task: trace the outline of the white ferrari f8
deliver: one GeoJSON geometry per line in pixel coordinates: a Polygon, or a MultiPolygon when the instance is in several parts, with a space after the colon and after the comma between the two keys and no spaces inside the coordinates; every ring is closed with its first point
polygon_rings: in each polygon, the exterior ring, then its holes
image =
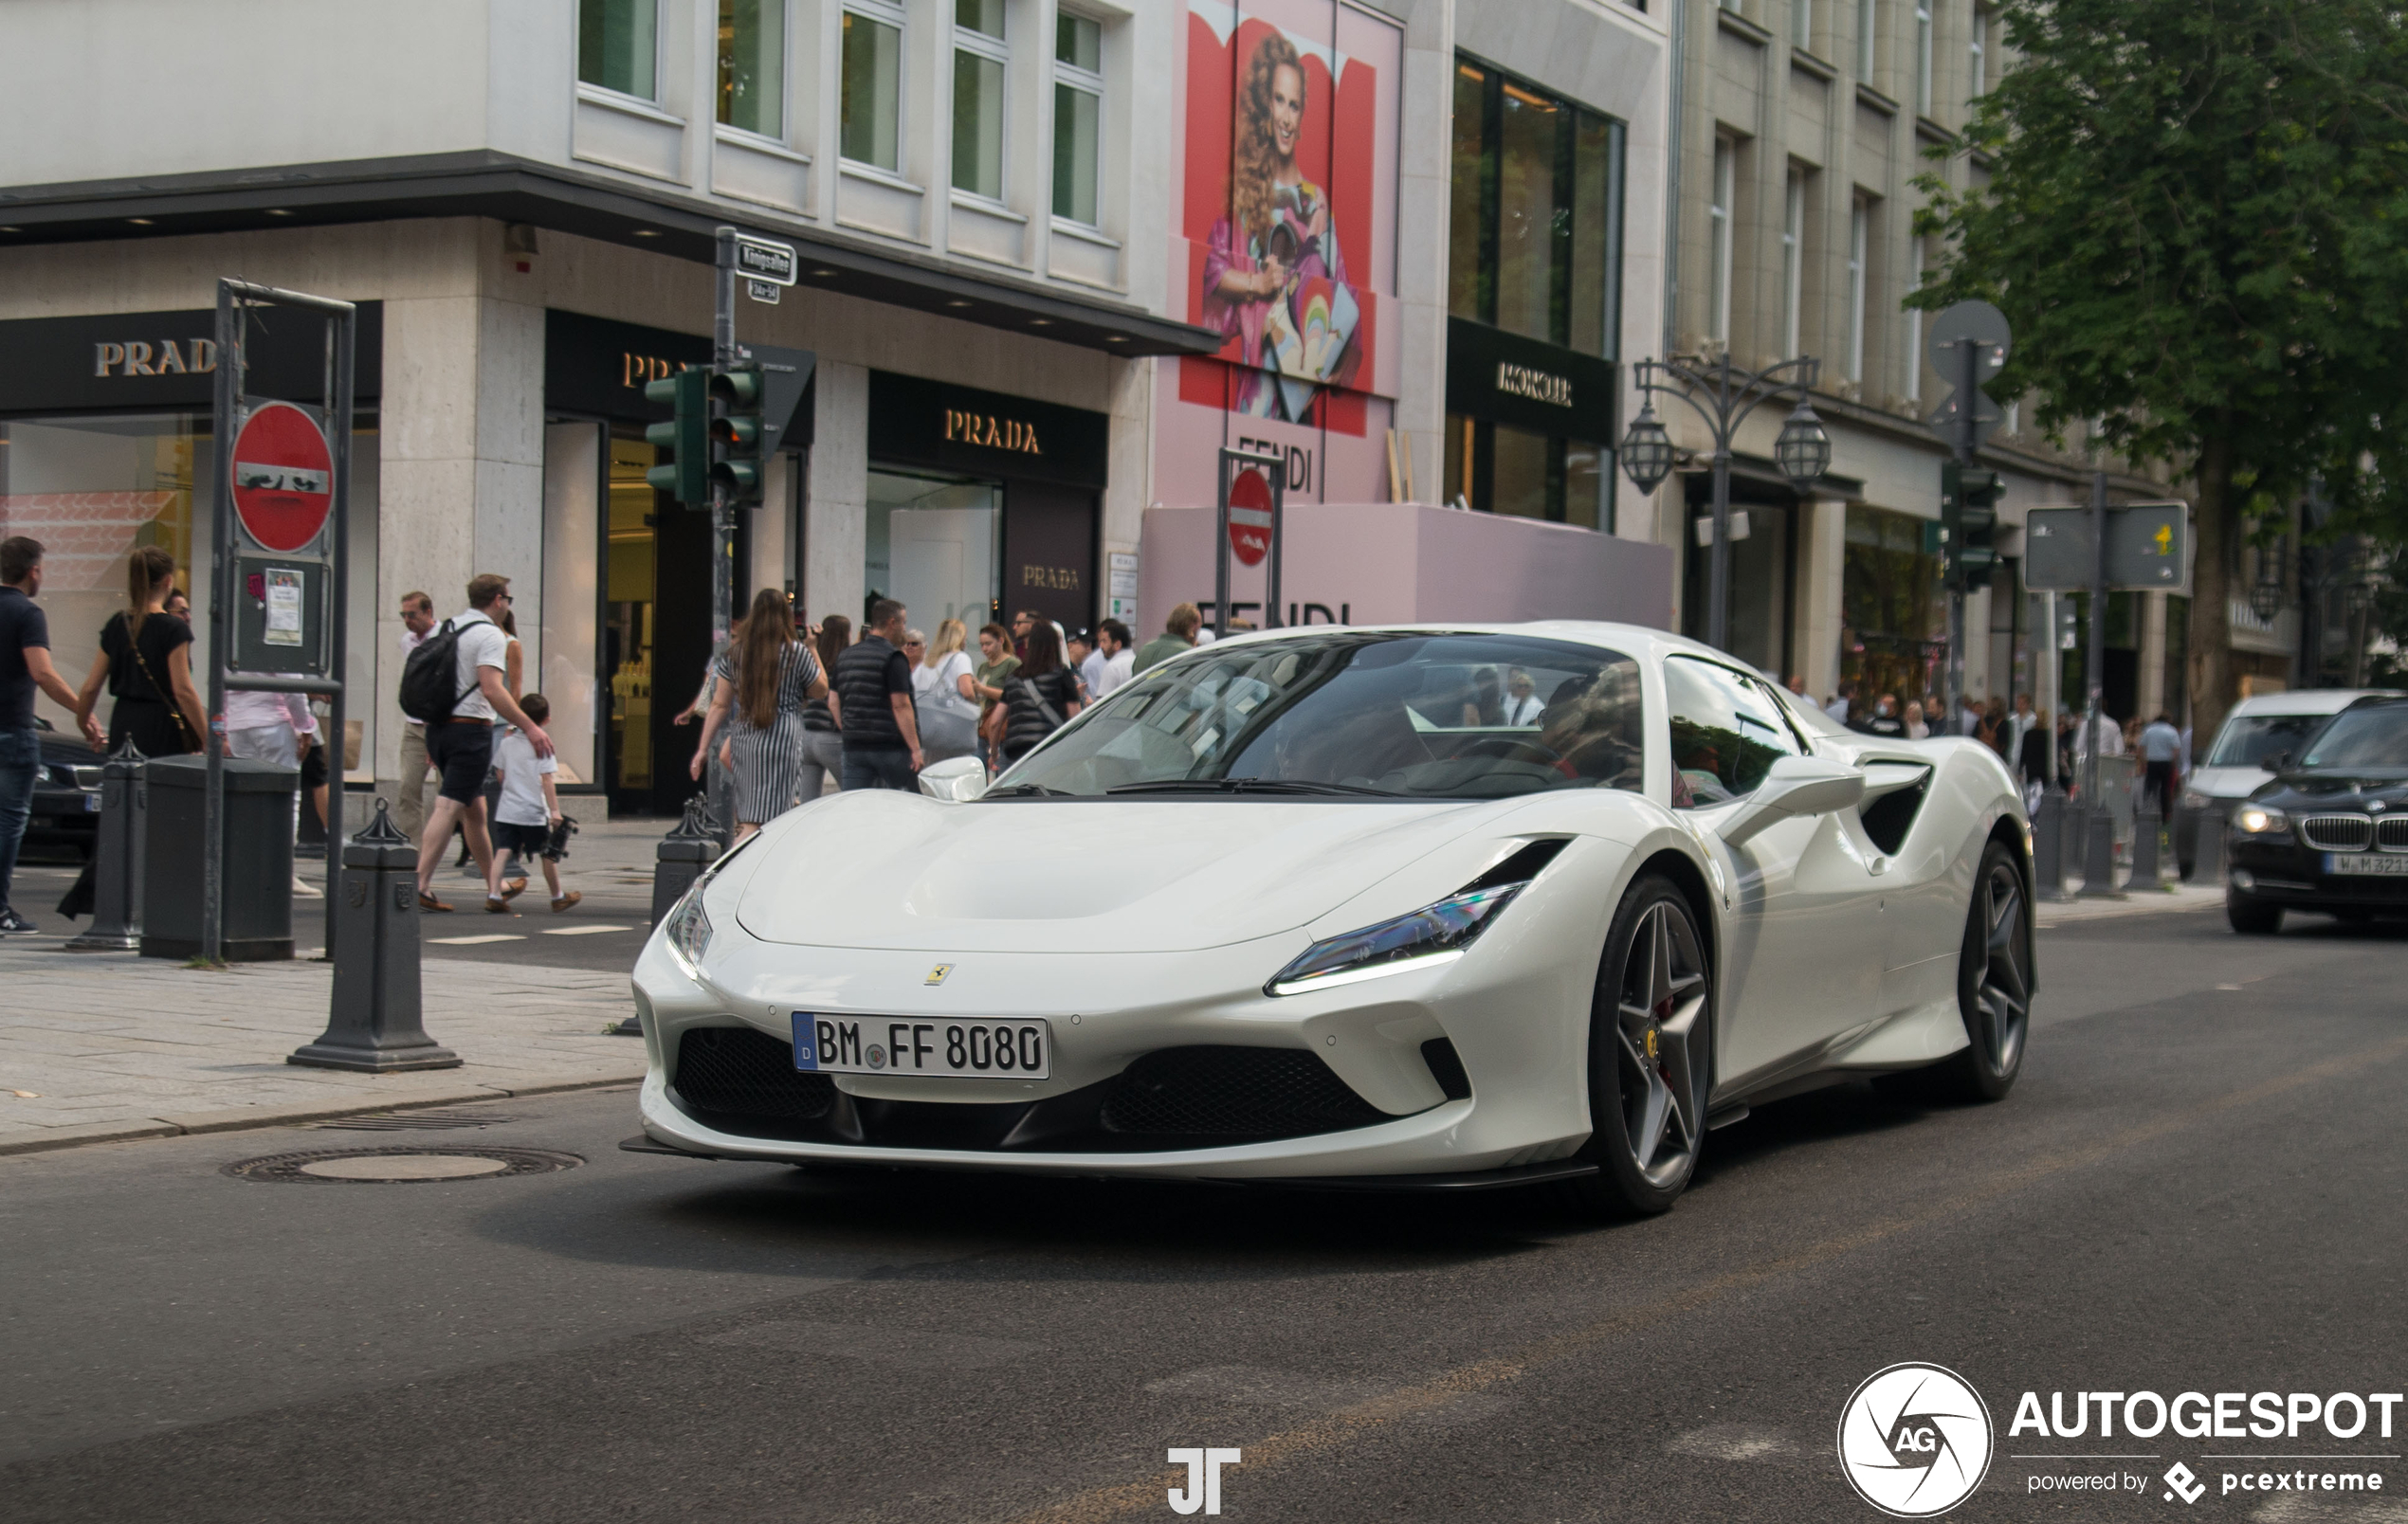
{"type": "Polygon", "coordinates": [[[1862,1075],[1996,1100],[2018,1075],[2034,984],[2028,828],[2018,789],[1990,750],[1960,737],[1912,741],[1851,734],[1709,647],[1636,626],[1547,622],[1522,626],[1307,627],[1221,641],[1158,665],[1083,713],[993,781],[973,758],[929,767],[919,792],[845,791],[789,812],[713,866],[655,930],[633,976],[649,1057],[636,1150],[716,1158],[1406,1188],[1557,1183],[1600,1209],[1660,1211],[1687,1186],[1710,1132],[1762,1101],[1862,1075]]]}

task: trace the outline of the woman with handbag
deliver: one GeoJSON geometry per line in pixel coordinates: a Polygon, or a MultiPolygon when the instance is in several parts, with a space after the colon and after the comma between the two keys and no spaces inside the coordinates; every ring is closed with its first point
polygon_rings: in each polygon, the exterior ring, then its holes
{"type": "Polygon", "coordinates": [[[795,640],[791,600],[777,589],[759,590],[746,619],[732,632],[728,650],[713,660],[712,672],[718,680],[689,774],[699,782],[715,736],[729,720],[738,843],[794,806],[804,751],[803,706],[809,699],[826,696],[827,683],[809,647],[795,640]]]}
{"type": "Polygon", "coordinates": [[[92,715],[103,681],[115,699],[108,734],[108,749],[114,753],[129,737],[149,757],[197,753],[207,730],[204,709],[191,677],[190,648],[194,638],[189,624],[164,610],[174,589],[174,564],[167,552],[152,545],[135,549],[128,560],[128,608],[102,626],[98,658],[80,692],[76,717],[79,727],[92,715]]]}
{"type": "Polygon", "coordinates": [[[975,754],[977,743],[976,729],[980,708],[964,689],[975,685],[972,664],[964,649],[967,642],[966,625],[958,618],[946,618],[938,625],[935,637],[914,673],[917,723],[926,762],[975,754]]]}
{"type": "Polygon", "coordinates": [[[1002,680],[1003,735],[1000,752],[1005,764],[1014,762],[1079,713],[1081,706],[1076,673],[1064,664],[1054,628],[1049,622],[1037,621],[1031,625],[1019,668],[1002,680]]]}

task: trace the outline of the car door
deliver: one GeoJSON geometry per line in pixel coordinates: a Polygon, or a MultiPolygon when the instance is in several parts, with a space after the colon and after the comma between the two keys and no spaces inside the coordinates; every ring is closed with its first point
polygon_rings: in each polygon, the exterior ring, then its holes
{"type": "MultiPolygon", "coordinates": [[[[1784,820],[1730,850],[1736,878],[1722,962],[1718,1081],[1725,1083],[1761,1077],[1873,1017],[1883,971],[1883,936],[1873,906],[1875,881],[1861,844],[1839,814],[1784,820]]],[[[1666,689],[1677,807],[1696,811],[1698,825],[1715,833],[1740,811],[1777,756],[1808,753],[1812,749],[1759,679],[1704,658],[1673,656],[1666,660],[1666,689]]]]}

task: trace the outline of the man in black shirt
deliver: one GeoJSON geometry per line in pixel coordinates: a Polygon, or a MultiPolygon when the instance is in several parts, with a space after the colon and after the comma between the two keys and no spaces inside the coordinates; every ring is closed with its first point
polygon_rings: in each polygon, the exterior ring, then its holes
{"type": "Polygon", "coordinates": [[[869,608],[867,634],[837,659],[834,680],[836,703],[831,706],[843,735],[843,789],[881,788],[908,790],[916,789],[916,774],[922,764],[910,664],[899,648],[908,614],[904,605],[890,599],[879,599],[869,608]]]}
{"type": "MultiPolygon", "coordinates": [[[[33,698],[37,688],[67,710],[76,708],[76,693],[57,673],[50,660],[46,616],[33,601],[41,589],[43,546],[29,537],[14,536],[0,541],[0,934],[33,932],[37,927],[10,907],[9,893],[13,870],[42,766],[40,734],[34,724],[33,698]]],[[[86,719],[86,735],[97,748],[101,741],[97,723],[86,719]]]]}

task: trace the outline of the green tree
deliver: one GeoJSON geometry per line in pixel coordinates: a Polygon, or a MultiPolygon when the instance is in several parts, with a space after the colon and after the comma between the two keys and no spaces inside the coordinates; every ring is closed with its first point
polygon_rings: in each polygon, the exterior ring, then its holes
{"type": "Polygon", "coordinates": [[[1948,239],[1938,280],[1912,300],[1931,309],[1968,296],[1995,300],[2014,323],[2016,348],[1994,395],[2034,394],[2035,421],[2054,439],[2086,420],[2104,448],[2135,463],[2164,463],[2195,481],[2198,553],[2188,646],[2195,723],[2209,736],[2234,698],[2229,611],[2239,549],[2256,518],[2281,514],[2321,474],[2346,527],[2399,517],[2384,473],[2367,458],[2399,454],[2381,427],[2408,393],[2402,299],[2408,297],[2408,18],[2372,0],[2007,0],[2002,14],[2015,63],[1978,106],[1960,152],[1972,155],[1963,186],[1927,173],[1919,227],[1948,239]]]}

